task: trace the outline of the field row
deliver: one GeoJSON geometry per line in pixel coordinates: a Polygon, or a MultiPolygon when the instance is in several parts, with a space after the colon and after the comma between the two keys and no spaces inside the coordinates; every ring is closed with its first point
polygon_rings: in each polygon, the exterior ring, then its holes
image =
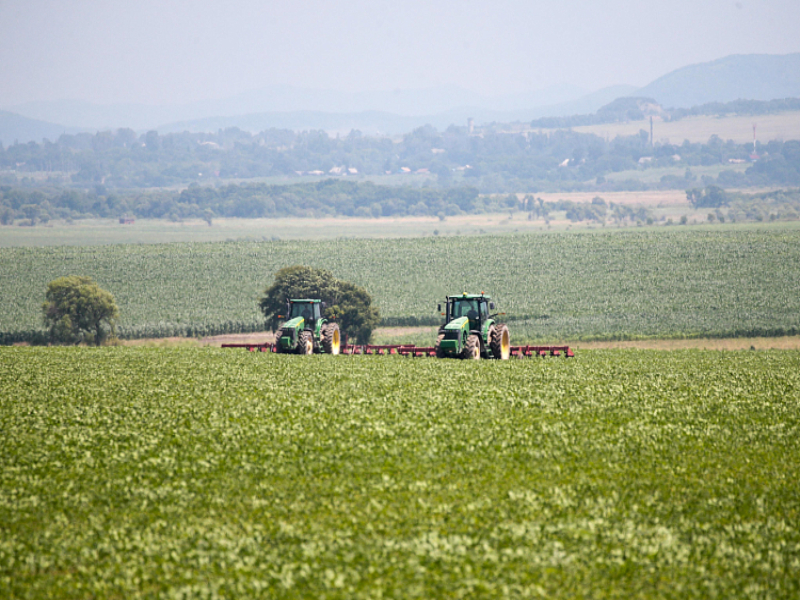
{"type": "Polygon", "coordinates": [[[301,263],[331,270],[335,276],[362,285],[372,294],[386,325],[435,325],[439,320],[435,305],[448,293],[484,291],[494,296],[511,324],[513,338],[519,341],[667,336],[779,335],[800,333],[800,229],[722,229],[718,231],[676,230],[378,240],[288,241],[0,249],[0,329],[5,343],[24,338],[39,327],[46,283],[59,276],[73,274],[90,275],[115,295],[122,314],[120,334],[131,338],[247,332],[264,327],[256,303],[277,269],[301,263]]]}
{"type": "Polygon", "coordinates": [[[7,598],[401,598],[797,598],[800,593],[800,451],[800,355],[796,352],[586,351],[573,360],[474,362],[373,357],[280,356],[221,349],[0,348],[0,596],[7,598]]]}

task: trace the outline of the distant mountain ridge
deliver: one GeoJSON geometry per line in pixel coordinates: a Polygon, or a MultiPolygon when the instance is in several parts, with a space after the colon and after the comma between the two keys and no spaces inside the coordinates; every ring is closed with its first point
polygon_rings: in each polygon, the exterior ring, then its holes
{"type": "Polygon", "coordinates": [[[64,133],[77,133],[76,129],[57,124],[29,118],[13,113],[0,110],[0,143],[7,146],[16,142],[25,143],[32,141],[40,141],[45,138],[55,140],[64,133]]]}
{"type": "Polygon", "coordinates": [[[434,114],[407,116],[389,112],[369,110],[353,113],[341,113],[318,111],[290,111],[260,112],[227,117],[218,116],[167,123],[156,128],[161,134],[185,131],[196,133],[236,127],[254,133],[273,128],[299,130],[323,130],[333,133],[345,134],[355,129],[370,135],[378,134],[395,135],[406,133],[424,125],[431,125],[442,131],[453,124],[465,126],[470,118],[477,124],[496,122],[501,123],[524,121],[546,115],[594,111],[620,95],[636,89],[631,86],[613,86],[581,97],[572,101],[536,108],[509,110],[495,110],[476,107],[461,107],[434,114]]]}
{"type": "Polygon", "coordinates": [[[55,140],[61,133],[129,128],[142,132],[152,129],[165,133],[186,130],[196,132],[236,127],[253,132],[275,127],[297,130],[322,129],[336,134],[356,129],[366,134],[402,134],[427,123],[443,130],[451,124],[464,125],[472,117],[476,124],[522,122],[549,117],[566,117],[593,113],[618,98],[629,96],[651,98],[665,108],[688,108],[715,102],[800,98],[800,53],[785,55],[736,55],[680,68],[657,79],[640,89],[630,86],[614,86],[591,93],[570,85],[554,86],[541,90],[492,98],[454,86],[443,86],[427,89],[353,93],[274,86],[239,94],[225,99],[204,101],[180,106],[150,106],[139,104],[98,105],[82,101],[36,102],[9,108],[12,112],[0,111],[0,143],[55,140]]]}
{"type": "Polygon", "coordinates": [[[728,102],[740,99],[766,101],[776,99],[800,97],[800,53],[784,55],[732,55],[714,61],[686,66],[660,77],[636,92],[636,96],[651,97],[667,108],[686,108],[714,102],[728,102]]]}
{"type": "MultiPolygon", "coordinates": [[[[612,86],[568,101],[531,108],[512,108],[517,105],[524,106],[524,97],[541,100],[567,97],[577,90],[561,88],[526,96],[522,95],[504,97],[501,104],[506,109],[493,109],[480,106],[469,106],[410,116],[386,111],[364,110],[353,112],[336,112],[298,108],[280,111],[253,111],[226,116],[218,114],[211,116],[187,119],[180,118],[182,113],[174,107],[149,107],[142,105],[125,105],[103,106],[82,102],[32,103],[25,106],[36,115],[49,115],[62,109],[72,115],[75,123],[106,123],[100,126],[67,127],[8,112],[2,112],[8,118],[0,121],[0,141],[4,143],[41,141],[44,137],[53,141],[63,133],[91,132],[128,127],[143,132],[153,128],[163,134],[183,131],[204,132],[235,127],[255,133],[270,128],[301,130],[321,129],[333,133],[346,133],[355,129],[371,135],[377,134],[400,135],[427,124],[443,130],[452,124],[465,125],[470,117],[478,123],[525,121],[541,116],[593,111],[617,97],[634,90],[633,86],[612,86]],[[130,116],[113,126],[116,111],[122,111],[130,116]]],[[[314,105],[314,97],[308,97],[302,102],[298,101],[298,106],[314,105]]],[[[253,99],[238,104],[242,109],[253,105],[253,99]]],[[[443,97],[431,103],[435,106],[446,106],[443,97]]],[[[435,91],[427,91],[422,95],[434,97],[435,91]]]]}
{"type": "Polygon", "coordinates": [[[318,90],[276,85],[249,91],[223,99],[202,101],[181,105],[153,106],[141,104],[116,104],[102,105],[76,100],[65,100],[50,102],[33,102],[7,108],[12,112],[35,119],[61,123],[90,130],[126,127],[141,131],[157,128],[166,123],[190,121],[212,118],[228,118],[243,115],[290,112],[352,114],[371,112],[389,113],[402,117],[422,117],[462,109],[497,113],[521,111],[578,100],[586,95],[587,91],[575,86],[561,85],[531,92],[489,97],[455,86],[444,85],[435,88],[351,93],[332,90],[318,90]]]}

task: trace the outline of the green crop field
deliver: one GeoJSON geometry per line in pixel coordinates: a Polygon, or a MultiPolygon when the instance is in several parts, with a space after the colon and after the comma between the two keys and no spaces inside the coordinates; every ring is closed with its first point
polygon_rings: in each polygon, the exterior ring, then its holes
{"type": "Polygon", "coordinates": [[[50,598],[797,598],[800,593],[800,358],[799,352],[587,351],[572,359],[467,362],[393,357],[280,356],[222,349],[4,348],[0,356],[0,598],[50,598]]]}
{"type": "Polygon", "coordinates": [[[264,328],[256,302],[275,271],[287,265],[304,264],[330,269],[336,276],[364,286],[372,294],[387,325],[437,324],[436,304],[448,293],[485,291],[495,297],[511,326],[512,340],[613,339],[648,336],[674,337],[796,334],[800,329],[800,230],[781,228],[697,230],[663,228],[646,231],[410,239],[204,243],[0,249],[0,329],[4,343],[31,338],[39,327],[46,283],[61,275],[89,275],[114,294],[121,308],[120,335],[131,337],[154,337],[252,331],[264,328]]]}

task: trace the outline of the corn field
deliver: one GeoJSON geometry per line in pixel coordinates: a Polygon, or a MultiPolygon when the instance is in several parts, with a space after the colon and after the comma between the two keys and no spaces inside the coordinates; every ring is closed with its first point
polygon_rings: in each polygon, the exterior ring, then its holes
{"type": "Polygon", "coordinates": [[[118,333],[122,338],[208,335],[264,330],[264,324],[256,304],[277,269],[297,263],[330,269],[336,277],[362,285],[371,293],[386,326],[439,324],[436,305],[447,294],[484,291],[495,298],[517,341],[616,339],[649,337],[788,335],[800,333],[800,232],[793,230],[727,230],[713,231],[679,230],[370,240],[233,242],[0,249],[0,343],[41,340],[41,305],[47,283],[58,276],[75,274],[92,276],[115,296],[122,313],[118,333]]]}

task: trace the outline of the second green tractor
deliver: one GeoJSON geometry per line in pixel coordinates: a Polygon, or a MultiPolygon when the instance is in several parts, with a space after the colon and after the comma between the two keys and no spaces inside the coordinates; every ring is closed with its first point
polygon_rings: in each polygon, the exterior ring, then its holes
{"type": "Polygon", "coordinates": [[[320,353],[339,355],[341,346],[341,338],[338,324],[329,321],[322,316],[322,311],[325,307],[325,303],[318,299],[293,299],[288,301],[286,320],[275,333],[275,351],[279,353],[307,354],[320,353]]]}
{"type": "Polygon", "coordinates": [[[439,304],[439,310],[445,317],[445,322],[439,329],[435,347],[436,356],[440,358],[449,357],[471,359],[490,358],[507,360],[511,355],[510,335],[507,325],[495,322],[496,313],[492,313],[496,307],[489,296],[463,293],[464,294],[446,297],[445,312],[439,304]]]}

